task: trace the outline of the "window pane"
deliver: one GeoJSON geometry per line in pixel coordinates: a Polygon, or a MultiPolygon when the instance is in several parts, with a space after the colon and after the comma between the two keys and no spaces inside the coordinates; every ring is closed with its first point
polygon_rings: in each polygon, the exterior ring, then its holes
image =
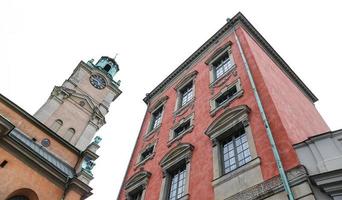
{"type": "Polygon", "coordinates": [[[223,163],[224,173],[227,173],[237,168],[238,167],[243,165],[250,161],[251,161],[251,157],[248,144],[247,137],[247,136],[243,128],[241,128],[241,129],[237,131],[235,135],[229,138],[224,142],[222,147],[223,163]]]}
{"type": "Polygon", "coordinates": [[[184,194],[185,189],[186,171],[185,166],[183,166],[183,167],[176,171],[171,177],[171,185],[169,195],[169,199],[171,200],[175,200],[181,198],[184,194]]]}
{"type": "Polygon", "coordinates": [[[216,74],[216,78],[220,78],[223,74],[227,72],[232,68],[232,64],[230,59],[229,57],[225,57],[220,61],[222,62],[217,62],[215,68],[216,74]]]}
{"type": "Polygon", "coordinates": [[[163,109],[162,105],[161,107],[157,109],[157,110],[152,113],[152,121],[151,130],[152,130],[158,127],[161,123],[163,109]]]}

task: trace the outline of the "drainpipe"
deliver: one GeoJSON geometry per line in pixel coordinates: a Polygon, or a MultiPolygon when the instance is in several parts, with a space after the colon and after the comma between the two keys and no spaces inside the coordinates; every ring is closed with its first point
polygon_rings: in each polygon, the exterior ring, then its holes
{"type": "Polygon", "coordinates": [[[288,196],[289,200],[294,200],[294,196],[292,192],[287,178],[276,146],[275,143],[272,132],[270,127],[260,98],[256,88],[255,83],[248,64],[243,51],[238,37],[237,36],[235,26],[234,29],[234,35],[237,42],[237,43],[241,57],[242,57],[246,72],[247,72],[250,83],[260,112],[262,120],[263,120],[268,138],[271,145],[273,154],[276,161],[277,166],[279,174],[285,190],[288,196]]]}
{"type": "Polygon", "coordinates": [[[61,200],[65,200],[66,195],[68,187],[69,187],[69,182],[70,178],[71,177],[67,176],[66,182],[64,186],[64,189],[63,194],[61,198],[61,200]]]}

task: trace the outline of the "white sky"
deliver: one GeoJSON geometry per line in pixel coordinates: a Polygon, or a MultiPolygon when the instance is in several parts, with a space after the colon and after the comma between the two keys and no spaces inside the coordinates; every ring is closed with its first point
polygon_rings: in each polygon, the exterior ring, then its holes
{"type": "Polygon", "coordinates": [[[107,116],[107,124],[97,133],[103,138],[99,152],[100,157],[94,170],[95,179],[91,183],[94,194],[90,199],[116,199],[146,108],[142,100],[146,93],[149,92],[213,34],[224,25],[227,17],[233,17],[238,11],[242,12],[315,94],[320,99],[315,105],[326,120],[332,130],[342,128],[341,117],[342,110],[341,77],[342,18],[341,5],[336,1],[205,1],[142,1],[122,0],[118,1],[102,0],[93,1],[85,0],[36,1],[0,0],[0,92],[18,105],[32,114],[44,103],[55,85],[61,85],[69,76],[80,60],[99,59],[101,55],[113,56],[118,53],[117,60],[120,66],[120,71],[115,78],[122,80],[121,88],[123,93],[112,105],[107,116]]]}

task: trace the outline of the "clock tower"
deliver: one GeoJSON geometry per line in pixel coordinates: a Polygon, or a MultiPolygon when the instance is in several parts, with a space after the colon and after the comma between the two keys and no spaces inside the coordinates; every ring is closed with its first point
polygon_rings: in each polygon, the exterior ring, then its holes
{"type": "Polygon", "coordinates": [[[115,60],[109,57],[102,56],[96,64],[93,64],[93,59],[86,63],[82,61],[80,62],[71,75],[61,86],[55,86],[50,96],[44,105],[36,112],[35,117],[70,143],[82,151],[87,147],[93,138],[97,130],[103,126],[106,122],[104,116],[108,113],[110,104],[121,94],[119,87],[121,81],[115,81],[114,78],[115,74],[119,71],[119,67],[115,60]]]}

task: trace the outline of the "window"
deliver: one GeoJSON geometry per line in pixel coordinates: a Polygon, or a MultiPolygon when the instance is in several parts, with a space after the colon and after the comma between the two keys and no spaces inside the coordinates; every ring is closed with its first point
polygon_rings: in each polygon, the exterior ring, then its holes
{"type": "Polygon", "coordinates": [[[58,119],[52,124],[51,129],[52,130],[55,132],[59,131],[59,130],[62,126],[63,125],[63,121],[59,119],[58,119]]]}
{"type": "Polygon", "coordinates": [[[237,91],[237,89],[235,85],[229,89],[216,99],[215,100],[216,106],[218,107],[227,101],[234,96],[234,95],[237,91]]]}
{"type": "Polygon", "coordinates": [[[170,132],[168,146],[169,146],[176,140],[178,140],[182,138],[185,134],[190,133],[193,129],[194,126],[193,125],[194,113],[193,113],[182,119],[172,128],[170,132]]]}
{"type": "Polygon", "coordinates": [[[180,107],[182,107],[188,103],[193,99],[193,85],[192,81],[186,85],[181,89],[180,90],[180,107]]]}
{"type": "Polygon", "coordinates": [[[221,150],[223,163],[223,173],[227,173],[245,164],[250,161],[251,161],[251,156],[247,139],[247,136],[242,124],[238,124],[240,125],[232,137],[229,137],[225,139],[220,143],[222,143],[221,150]]]}
{"type": "Polygon", "coordinates": [[[71,141],[75,134],[75,129],[71,128],[69,128],[65,134],[64,137],[64,139],[70,142],[71,142],[71,141]]]}
{"type": "Polygon", "coordinates": [[[129,196],[129,200],[142,200],[142,190],[138,190],[138,191],[134,193],[129,196]]]}
{"type": "Polygon", "coordinates": [[[185,75],[178,81],[174,87],[177,93],[177,100],[175,106],[175,110],[174,115],[178,115],[181,114],[184,109],[188,108],[188,106],[193,104],[195,97],[195,80],[198,73],[198,71],[194,70],[185,75]]]}
{"type": "Polygon", "coordinates": [[[147,148],[147,149],[142,152],[140,160],[141,161],[145,160],[147,158],[153,154],[154,146],[155,145],[151,145],[151,146],[147,148]]]}
{"type": "Polygon", "coordinates": [[[186,174],[186,166],[184,163],[182,166],[175,170],[169,175],[171,175],[170,180],[171,180],[170,184],[169,195],[169,200],[175,200],[179,199],[184,196],[185,187],[185,183],[186,179],[185,180],[186,174]]]}
{"type": "Polygon", "coordinates": [[[235,67],[234,61],[231,48],[232,44],[233,43],[229,41],[229,42],[223,45],[214,51],[212,54],[205,62],[210,68],[210,87],[214,86],[216,82],[216,80],[219,80],[227,74],[232,74],[228,72],[232,72],[235,67]]]}
{"type": "Polygon", "coordinates": [[[162,159],[160,162],[160,165],[162,169],[164,174],[161,187],[161,195],[160,199],[165,200],[185,200],[189,199],[188,188],[189,183],[190,165],[190,161],[193,149],[193,146],[190,144],[179,144],[179,145],[170,150],[162,159]]]}
{"type": "Polygon", "coordinates": [[[10,198],[9,200],[30,200],[25,196],[19,195],[21,196],[15,196],[10,198]]]}
{"type": "Polygon", "coordinates": [[[220,195],[221,199],[225,199],[232,195],[233,190],[228,190],[225,188],[239,188],[239,191],[249,188],[263,181],[260,164],[260,160],[257,156],[250,126],[248,120],[250,109],[245,105],[242,105],[225,109],[223,113],[222,113],[213,121],[205,132],[212,142],[213,168],[213,184],[215,195],[220,195]],[[243,181],[248,179],[248,182],[243,181]]]}
{"type": "Polygon", "coordinates": [[[127,200],[144,200],[145,193],[148,182],[151,175],[151,173],[146,171],[139,171],[130,178],[127,181],[125,185],[125,190],[127,198],[127,200]]]}
{"type": "Polygon", "coordinates": [[[216,112],[218,110],[223,107],[225,107],[230,104],[230,102],[237,98],[242,96],[243,95],[243,91],[240,83],[240,79],[238,79],[229,85],[225,87],[212,98],[211,98],[210,102],[211,108],[211,113],[209,113],[213,116],[216,112]]]}
{"type": "Polygon", "coordinates": [[[104,66],[106,67],[102,68],[107,72],[109,72],[111,68],[112,67],[108,64],[104,66]]]}
{"type": "Polygon", "coordinates": [[[232,63],[230,59],[228,51],[225,51],[224,53],[217,58],[216,58],[212,64],[214,68],[215,74],[215,79],[217,79],[219,78],[227,72],[233,67],[232,63]]]}
{"type": "Polygon", "coordinates": [[[163,106],[160,106],[159,108],[152,113],[152,117],[151,126],[150,130],[154,130],[156,128],[160,126],[162,120],[163,106]]]}
{"type": "Polygon", "coordinates": [[[174,130],[174,137],[176,137],[180,135],[188,129],[190,128],[190,119],[185,122],[181,124],[175,129],[174,130]]]}

